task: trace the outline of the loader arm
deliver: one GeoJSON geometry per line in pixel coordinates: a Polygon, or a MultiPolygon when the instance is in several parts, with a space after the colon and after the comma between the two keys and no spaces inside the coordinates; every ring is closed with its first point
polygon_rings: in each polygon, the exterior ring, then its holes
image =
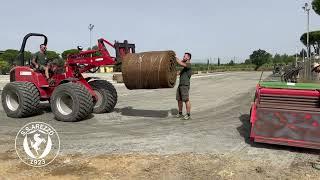
{"type": "Polygon", "coordinates": [[[87,72],[88,70],[107,65],[113,65],[117,63],[121,63],[122,57],[128,53],[135,53],[135,45],[133,44],[129,44],[126,40],[122,43],[116,41],[115,44],[110,43],[109,41],[102,38],[100,38],[97,43],[99,49],[93,50],[82,51],[76,54],[72,54],[68,55],[65,66],[66,66],[67,77],[71,77],[78,76],[82,73],[87,72]],[[116,57],[112,57],[106,47],[106,45],[116,50],[116,57]]]}

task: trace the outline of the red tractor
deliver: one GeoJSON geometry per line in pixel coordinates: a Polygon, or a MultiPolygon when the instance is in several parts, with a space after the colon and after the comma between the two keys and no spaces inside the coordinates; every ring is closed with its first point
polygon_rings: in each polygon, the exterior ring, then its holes
{"type": "Polygon", "coordinates": [[[105,65],[113,65],[120,61],[123,56],[128,53],[135,53],[135,45],[127,42],[122,43],[116,42],[112,44],[108,41],[104,39],[98,39],[98,50],[81,51],[77,54],[73,54],[69,55],[63,67],[57,67],[51,68],[50,79],[54,82],[49,84],[44,74],[31,66],[29,62],[27,66],[24,59],[25,44],[30,36],[39,36],[44,38],[44,44],[46,45],[48,41],[46,36],[42,34],[30,33],[25,36],[21,47],[18,59],[21,64],[12,68],[10,72],[10,82],[3,88],[2,97],[2,104],[7,116],[15,118],[27,117],[35,114],[38,112],[41,101],[49,101],[54,115],[57,120],[66,121],[78,121],[83,119],[93,112],[96,113],[105,113],[113,110],[117,102],[117,93],[115,88],[110,82],[93,77],[84,78],[81,73],[88,72],[95,72],[98,67],[105,65]],[[105,43],[116,50],[116,57],[112,57],[106,48],[105,43]]]}

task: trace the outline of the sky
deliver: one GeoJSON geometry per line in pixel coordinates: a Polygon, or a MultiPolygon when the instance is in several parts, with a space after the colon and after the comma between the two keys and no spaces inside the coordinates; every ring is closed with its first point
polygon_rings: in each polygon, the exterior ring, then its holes
{"type": "MultiPolygon", "coordinates": [[[[74,0],[24,0],[0,0],[0,51],[11,48],[19,50],[23,38],[28,32],[42,33],[48,35],[48,49],[62,52],[66,49],[74,48],[78,45],[89,48],[90,34],[88,28],[90,23],[95,25],[92,34],[93,42],[102,37],[112,42],[116,40],[121,41],[127,39],[130,43],[135,43],[137,52],[161,50],[174,50],[180,57],[187,51],[192,53],[194,61],[204,61],[210,57],[215,62],[218,56],[226,62],[235,58],[237,62],[244,61],[254,50],[263,49],[273,54],[278,53],[294,54],[297,49],[301,50],[303,46],[299,40],[302,33],[306,31],[307,21],[307,16],[301,7],[307,2],[311,3],[311,0],[180,0],[123,0],[119,1],[113,0],[92,0],[88,1],[74,0]]],[[[320,17],[310,10],[310,30],[320,30],[320,17]]],[[[37,38],[32,38],[27,46],[27,50],[37,51],[41,40],[37,38]]]]}

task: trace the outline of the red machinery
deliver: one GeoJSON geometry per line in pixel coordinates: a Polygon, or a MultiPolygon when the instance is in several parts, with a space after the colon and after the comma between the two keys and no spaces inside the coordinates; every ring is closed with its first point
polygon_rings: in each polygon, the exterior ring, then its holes
{"type": "Polygon", "coordinates": [[[302,83],[268,82],[264,82],[257,85],[255,98],[251,110],[251,116],[250,120],[251,124],[251,132],[250,137],[253,141],[258,142],[291,146],[320,149],[320,91],[319,93],[320,84],[302,83]]]}
{"type": "Polygon", "coordinates": [[[128,53],[135,53],[135,45],[127,42],[122,43],[116,42],[113,44],[104,39],[98,39],[98,50],[94,50],[82,51],[77,54],[69,55],[64,66],[63,71],[56,71],[52,72],[51,77],[54,83],[49,85],[43,73],[38,71],[30,66],[25,65],[24,56],[25,46],[29,37],[34,36],[39,36],[44,38],[44,44],[46,45],[48,41],[46,36],[42,34],[30,33],[25,36],[19,54],[20,66],[15,66],[10,72],[10,82],[4,88],[2,94],[2,104],[6,113],[10,117],[18,118],[33,115],[39,109],[40,101],[50,101],[52,111],[57,119],[63,121],[77,121],[85,118],[93,112],[98,113],[111,112],[117,103],[117,92],[113,85],[107,81],[91,77],[84,78],[81,74],[104,65],[112,65],[120,61],[123,56],[128,53]],[[105,44],[116,49],[116,57],[112,57],[106,48],[105,44]]]}

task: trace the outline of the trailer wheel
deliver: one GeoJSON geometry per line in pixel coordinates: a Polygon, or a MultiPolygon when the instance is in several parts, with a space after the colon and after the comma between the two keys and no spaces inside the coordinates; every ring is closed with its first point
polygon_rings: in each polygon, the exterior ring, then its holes
{"type": "Polygon", "coordinates": [[[58,86],[54,91],[52,95],[51,100],[50,102],[52,111],[55,116],[56,119],[61,121],[70,122],[78,121],[82,120],[92,113],[93,105],[93,100],[91,95],[87,89],[86,88],[86,87],[81,84],[77,83],[66,83],[58,86]]]}
{"type": "Polygon", "coordinates": [[[96,102],[95,103],[93,111],[95,113],[102,113],[111,112],[114,108],[117,102],[117,92],[115,88],[110,82],[103,80],[97,80],[89,82],[89,84],[95,92],[96,93],[98,98],[96,102]]]}
{"type": "Polygon", "coordinates": [[[40,94],[37,88],[33,83],[29,82],[11,82],[6,85],[3,90],[1,95],[2,105],[8,117],[18,118],[27,117],[36,114],[38,111],[40,103],[40,94]]]}

